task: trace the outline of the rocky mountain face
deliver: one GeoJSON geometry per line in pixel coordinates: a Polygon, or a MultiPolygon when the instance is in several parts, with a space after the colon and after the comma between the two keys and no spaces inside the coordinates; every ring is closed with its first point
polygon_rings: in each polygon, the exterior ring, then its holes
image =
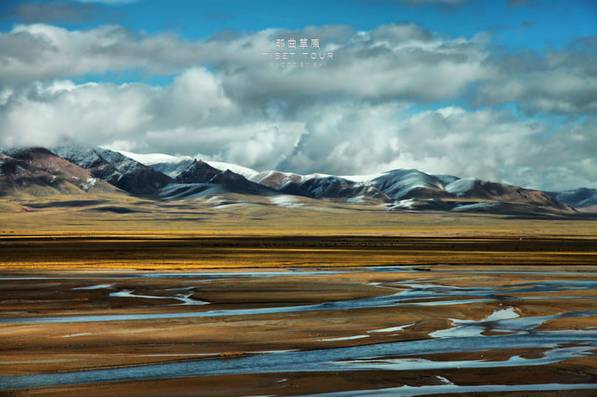
{"type": "Polygon", "coordinates": [[[425,199],[438,198],[442,198],[450,196],[444,189],[444,183],[440,178],[412,169],[397,169],[385,173],[375,178],[369,182],[370,185],[385,193],[389,197],[394,200],[400,200],[414,198],[425,199]]]}
{"type": "Polygon", "coordinates": [[[596,204],[597,190],[589,189],[549,193],[505,184],[474,179],[464,179],[448,175],[432,175],[413,169],[398,169],[372,176],[343,177],[321,174],[302,175],[294,173],[275,171],[258,172],[238,165],[157,154],[150,155],[126,154],[103,148],[89,148],[77,146],[62,146],[49,150],[42,148],[31,148],[0,155],[0,187],[2,191],[17,190],[25,186],[36,186],[38,192],[56,192],[86,191],[91,181],[101,181],[104,187],[115,187],[130,194],[158,198],[165,200],[211,196],[231,193],[262,196],[291,195],[353,203],[376,203],[390,210],[433,210],[463,212],[484,212],[506,214],[558,214],[575,213],[571,207],[591,206],[596,204]],[[135,159],[144,160],[146,165],[135,159]]]}
{"type": "Polygon", "coordinates": [[[192,160],[184,159],[177,162],[161,162],[149,165],[151,168],[164,174],[170,177],[175,179],[195,162],[198,160],[194,159],[192,160]]]}
{"type": "Polygon", "coordinates": [[[525,203],[564,209],[566,206],[554,199],[546,193],[541,191],[522,188],[517,186],[474,179],[459,179],[449,184],[445,187],[445,191],[457,198],[469,198],[484,199],[503,202],[525,203]]]}
{"type": "Polygon", "coordinates": [[[299,184],[303,182],[306,178],[305,176],[299,174],[277,171],[273,170],[260,173],[255,177],[254,177],[253,181],[268,187],[275,190],[280,190],[285,186],[291,183],[299,184]]]}
{"type": "Polygon", "coordinates": [[[89,170],[93,177],[101,179],[127,192],[137,195],[157,195],[160,189],[174,181],[172,178],[164,174],[125,156],[115,151],[101,148],[89,148],[73,146],[63,146],[52,149],[56,154],[69,161],[85,169],[89,170]]]}
{"type": "Polygon", "coordinates": [[[353,181],[343,177],[321,174],[302,175],[294,173],[275,171],[267,171],[258,174],[254,179],[258,183],[269,187],[280,192],[292,195],[297,195],[309,197],[317,199],[325,198],[342,199],[365,199],[363,198],[378,199],[384,201],[389,201],[390,199],[385,193],[372,186],[353,181]]]}
{"type": "Polygon", "coordinates": [[[209,182],[211,184],[216,184],[221,186],[231,192],[256,195],[271,195],[276,194],[276,191],[257,183],[250,181],[242,175],[233,172],[227,169],[213,177],[209,182]]]}
{"type": "Polygon", "coordinates": [[[35,195],[45,195],[63,193],[76,193],[108,191],[115,191],[110,185],[94,177],[89,171],[70,162],[58,156],[44,148],[28,148],[0,153],[0,194],[4,195],[13,192],[20,192],[35,195]]]}
{"type": "Polygon", "coordinates": [[[165,199],[177,199],[210,196],[228,193],[234,193],[250,195],[275,195],[277,192],[263,185],[250,181],[243,176],[235,173],[229,170],[222,171],[211,166],[201,160],[194,160],[190,165],[176,176],[176,183],[169,185],[160,192],[160,196],[165,199]]]}
{"type": "Polygon", "coordinates": [[[363,199],[365,198],[378,199],[382,201],[388,201],[389,197],[382,191],[373,186],[369,186],[364,184],[351,181],[340,177],[332,176],[316,176],[295,182],[291,181],[279,188],[279,191],[287,194],[305,196],[317,199],[327,198],[338,199],[363,199]]]}
{"type": "Polygon", "coordinates": [[[580,189],[569,190],[558,192],[548,192],[547,194],[555,200],[566,205],[577,208],[582,208],[594,206],[597,206],[597,189],[583,188],[578,188],[580,189]]]}
{"type": "Polygon", "coordinates": [[[194,160],[189,166],[181,171],[176,177],[176,181],[179,183],[189,184],[190,183],[209,183],[213,178],[223,172],[215,168],[206,163],[201,160],[194,160]]]}

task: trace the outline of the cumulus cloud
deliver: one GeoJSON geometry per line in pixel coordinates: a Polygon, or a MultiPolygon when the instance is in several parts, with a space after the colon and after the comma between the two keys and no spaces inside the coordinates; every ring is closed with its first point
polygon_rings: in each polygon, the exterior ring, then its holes
{"type": "Polygon", "coordinates": [[[193,155],[198,153],[209,159],[231,161],[259,169],[275,168],[306,173],[323,172],[343,175],[375,173],[396,168],[416,168],[429,172],[510,182],[539,188],[560,189],[597,183],[595,158],[597,122],[591,118],[583,123],[566,124],[552,132],[542,120],[518,119],[508,112],[492,110],[467,110],[457,107],[446,107],[434,110],[417,111],[407,102],[344,101],[304,106],[298,114],[266,117],[245,110],[225,93],[220,80],[205,69],[194,68],[183,73],[168,86],[157,87],[140,84],[75,84],[69,81],[55,81],[4,94],[0,110],[0,146],[59,145],[67,139],[98,145],[106,145],[139,152],[159,152],[193,155]]]}
{"type": "MultiPolygon", "coordinates": [[[[485,38],[480,36],[469,39],[441,39],[418,27],[410,24],[383,26],[368,32],[356,32],[348,37],[343,31],[336,36],[330,34],[323,51],[334,51],[336,60],[322,68],[293,68],[281,71],[270,68],[221,68],[225,89],[240,101],[256,104],[264,104],[274,99],[288,103],[291,108],[316,100],[327,101],[350,98],[373,100],[398,100],[431,101],[446,99],[459,94],[471,83],[492,75],[491,68],[486,67],[483,62],[487,55],[483,48],[485,38]]],[[[302,32],[276,32],[275,35],[301,36],[302,32]]],[[[317,30],[310,35],[319,35],[317,30]]],[[[229,45],[239,46],[233,42],[229,45]]]]}
{"type": "Polygon", "coordinates": [[[65,137],[87,139],[91,139],[91,143],[97,143],[112,137],[125,136],[136,132],[154,116],[146,112],[146,108],[152,97],[150,88],[139,85],[118,86],[107,84],[98,84],[92,83],[76,85],[69,81],[63,81],[50,84],[37,84],[22,91],[14,91],[0,109],[0,134],[1,146],[19,146],[56,145],[65,137]]]}
{"type": "Polygon", "coordinates": [[[340,103],[309,110],[304,131],[292,152],[278,167],[284,170],[306,172],[324,172],[334,174],[343,174],[364,173],[381,171],[380,168],[398,158],[400,154],[398,127],[398,114],[402,107],[399,103],[385,103],[377,105],[360,102],[361,103],[340,103]]]}
{"type": "Polygon", "coordinates": [[[178,71],[198,62],[197,53],[193,50],[194,44],[184,42],[174,35],[166,34],[151,36],[134,34],[119,26],[105,26],[88,30],[70,30],[46,24],[33,24],[31,25],[18,25],[9,32],[0,34],[0,83],[6,85],[29,82],[33,80],[44,80],[77,76],[93,73],[100,73],[133,69],[140,69],[156,73],[166,73],[178,71]]]}
{"type": "Polygon", "coordinates": [[[573,121],[556,130],[555,134],[551,134],[548,138],[537,144],[538,148],[526,158],[526,164],[511,171],[513,180],[526,185],[551,190],[570,189],[582,186],[597,187],[597,127],[597,118],[593,116],[581,121],[573,121]]]}
{"type": "Polygon", "coordinates": [[[355,97],[371,99],[386,99],[407,98],[426,101],[446,99],[456,95],[469,84],[492,75],[492,71],[482,63],[488,54],[484,49],[485,39],[483,35],[470,38],[445,39],[412,24],[386,25],[370,31],[356,32],[346,26],[312,27],[297,31],[270,29],[246,35],[217,35],[207,40],[187,42],[174,35],[136,35],[118,26],[105,26],[85,31],[69,30],[49,25],[18,25],[11,31],[0,35],[0,82],[6,85],[34,80],[43,80],[139,68],[154,73],[177,73],[190,67],[208,64],[222,77],[226,91],[240,101],[262,106],[273,99],[296,105],[314,98],[355,97]],[[276,51],[274,41],[281,37],[315,37],[320,39],[323,53],[334,52],[335,60],[322,68],[309,67],[280,69],[266,54],[276,51]]]}
{"type": "Polygon", "coordinates": [[[590,40],[544,55],[491,55],[488,36],[481,34],[468,38],[444,38],[413,24],[384,25],[368,31],[356,31],[348,26],[323,26],[294,30],[270,29],[246,34],[222,33],[206,40],[187,41],[170,34],[138,35],[113,25],[83,31],[69,30],[49,25],[21,25],[0,36],[0,146],[58,145],[68,140],[141,152],[161,152],[202,156],[209,159],[231,161],[259,169],[276,168],[306,173],[321,172],[344,175],[375,173],[396,168],[416,168],[429,172],[503,181],[540,188],[557,189],[596,185],[597,121],[589,114],[595,110],[595,64],[590,40]],[[265,53],[275,51],[275,38],[320,37],[323,52],[334,51],[335,61],[320,68],[279,68],[265,53]],[[168,85],[94,83],[77,84],[70,80],[75,76],[133,69],[176,76],[168,85]],[[570,118],[555,128],[537,114],[523,117],[491,106],[513,101],[529,112],[586,113],[586,118],[570,118]],[[472,91],[483,107],[432,105],[436,100],[445,104],[458,98],[462,104],[472,91]]]}
{"type": "Polygon", "coordinates": [[[76,84],[70,81],[56,81],[49,83],[38,83],[26,88],[4,92],[0,106],[0,147],[33,146],[53,146],[62,144],[67,141],[77,141],[91,145],[109,145],[130,150],[193,154],[199,152],[213,159],[226,159],[265,168],[279,162],[283,155],[280,148],[292,148],[304,124],[285,120],[264,120],[244,112],[224,94],[220,81],[213,74],[202,68],[192,68],[179,75],[170,85],[163,87],[140,84],[121,84],[96,83],[76,84]]]}
{"type": "Polygon", "coordinates": [[[478,97],[480,102],[492,104],[507,102],[516,102],[525,110],[531,112],[576,113],[597,113],[597,37],[590,37],[576,42],[567,48],[542,54],[508,54],[492,59],[496,66],[497,74],[479,88],[478,97]]]}
{"type": "Polygon", "coordinates": [[[473,111],[455,107],[449,107],[413,113],[409,107],[398,103],[373,105],[361,104],[328,107],[306,125],[305,130],[293,152],[280,166],[284,169],[308,172],[321,171],[338,174],[372,174],[398,168],[414,168],[437,174],[450,174],[462,177],[473,177],[545,189],[564,189],[582,186],[593,186],[597,185],[596,152],[597,132],[595,121],[579,125],[569,124],[550,132],[549,139],[545,139],[550,126],[539,120],[519,120],[510,113],[486,109],[473,111]]]}
{"type": "Polygon", "coordinates": [[[541,189],[555,190],[597,185],[597,173],[595,156],[597,133],[595,121],[565,123],[555,129],[542,119],[520,119],[507,112],[486,109],[473,111],[467,111],[457,108],[445,108],[417,114],[406,120],[398,133],[401,139],[401,156],[388,166],[419,168],[432,173],[451,174],[463,177],[474,177],[541,189]]]}

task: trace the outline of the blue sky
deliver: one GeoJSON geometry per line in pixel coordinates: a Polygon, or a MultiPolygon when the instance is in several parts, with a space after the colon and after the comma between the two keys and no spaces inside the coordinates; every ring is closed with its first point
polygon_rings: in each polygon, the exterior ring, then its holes
{"type": "MultiPolygon", "coordinates": [[[[95,5],[95,10],[88,20],[74,21],[63,21],[61,25],[78,29],[83,29],[107,23],[117,23],[135,31],[157,32],[172,31],[188,38],[205,38],[223,30],[246,31],[256,31],[274,27],[296,29],[310,25],[347,24],[361,30],[368,30],[382,24],[406,22],[413,22],[432,31],[447,35],[469,37],[480,32],[490,32],[495,44],[517,49],[529,49],[538,50],[561,47],[580,37],[594,35],[597,30],[597,3],[590,0],[538,0],[518,1],[496,0],[465,1],[450,5],[393,0],[303,0],[299,2],[267,0],[256,1],[242,0],[179,0],[175,1],[155,0],[138,0],[140,1],[88,2],[95,5]]],[[[4,31],[19,21],[19,17],[6,15],[0,25],[4,31]]],[[[7,0],[2,7],[6,10],[16,5],[29,2],[7,0]]]]}
{"type": "Polygon", "coordinates": [[[301,1],[183,0],[24,1],[8,0],[0,3],[0,145],[56,144],[67,138],[141,152],[167,152],[235,162],[259,169],[280,168],[301,172],[326,172],[340,174],[371,173],[399,167],[417,168],[430,172],[483,178],[548,189],[597,185],[597,2],[588,0],[565,1],[553,0],[305,0],[301,1]],[[288,29],[301,36],[325,36],[324,51],[335,51],[335,59],[320,69],[279,68],[263,56],[277,37],[286,37],[288,29]]]}

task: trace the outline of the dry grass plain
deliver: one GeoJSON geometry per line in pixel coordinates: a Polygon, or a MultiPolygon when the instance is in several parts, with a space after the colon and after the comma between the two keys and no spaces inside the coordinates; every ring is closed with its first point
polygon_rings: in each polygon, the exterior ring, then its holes
{"type": "Polygon", "coordinates": [[[583,217],[564,219],[533,219],[491,215],[430,213],[386,212],[382,207],[350,205],[304,199],[301,207],[289,208],[272,205],[267,198],[236,197],[205,200],[170,202],[148,201],[130,197],[76,197],[68,196],[41,200],[0,201],[0,268],[97,269],[172,269],[244,267],[311,266],[349,266],[395,264],[436,264],[545,265],[550,264],[597,265],[597,219],[583,217]]]}

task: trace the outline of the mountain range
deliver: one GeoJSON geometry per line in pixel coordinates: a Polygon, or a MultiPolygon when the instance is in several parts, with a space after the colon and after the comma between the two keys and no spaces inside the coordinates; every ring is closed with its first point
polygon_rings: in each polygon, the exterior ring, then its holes
{"type": "Polygon", "coordinates": [[[132,195],[162,201],[200,198],[233,194],[249,197],[269,197],[273,203],[292,207],[299,203],[301,197],[358,205],[378,205],[390,211],[445,211],[524,215],[572,215],[580,211],[593,210],[597,203],[597,189],[586,188],[557,192],[547,192],[496,182],[445,175],[431,175],[415,169],[397,169],[375,175],[361,176],[339,176],[323,174],[301,174],[274,170],[260,171],[229,163],[160,154],[143,154],[77,145],[67,145],[51,148],[26,148],[0,151],[0,196],[39,196],[55,194],[90,194],[104,192],[132,195]]]}

